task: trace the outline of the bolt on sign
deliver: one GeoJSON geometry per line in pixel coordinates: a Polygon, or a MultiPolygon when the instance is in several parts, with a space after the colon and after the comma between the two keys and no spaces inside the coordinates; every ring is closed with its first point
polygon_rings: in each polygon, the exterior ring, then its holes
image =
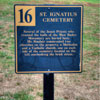
{"type": "Polygon", "coordinates": [[[15,65],[15,69],[16,73],[53,73],[60,72],[58,73],[65,72],[81,72],[82,70],[82,31],[83,11],[83,7],[80,5],[36,5],[20,4],[16,4],[14,7],[15,33],[15,60],[16,64],[15,65]]]}

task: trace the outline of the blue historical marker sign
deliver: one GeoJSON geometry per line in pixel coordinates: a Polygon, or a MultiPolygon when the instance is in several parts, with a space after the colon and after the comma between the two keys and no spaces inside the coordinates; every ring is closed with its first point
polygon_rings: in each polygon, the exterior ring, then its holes
{"type": "Polygon", "coordinates": [[[24,4],[26,5],[15,5],[14,9],[15,15],[15,55],[16,61],[15,59],[16,65],[15,63],[16,73],[46,73],[65,72],[81,72],[82,70],[82,19],[83,13],[82,9],[83,9],[81,5],[75,6],[77,5],[62,5],[64,6],[58,5],[30,5],[24,4]]]}

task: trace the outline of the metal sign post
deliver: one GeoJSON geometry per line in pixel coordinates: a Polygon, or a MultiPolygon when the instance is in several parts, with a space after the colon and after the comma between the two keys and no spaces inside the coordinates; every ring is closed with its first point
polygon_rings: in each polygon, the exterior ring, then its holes
{"type": "Polygon", "coordinates": [[[52,73],[44,73],[43,87],[43,94],[44,92],[43,96],[43,100],[54,100],[54,74],[52,73]]]}

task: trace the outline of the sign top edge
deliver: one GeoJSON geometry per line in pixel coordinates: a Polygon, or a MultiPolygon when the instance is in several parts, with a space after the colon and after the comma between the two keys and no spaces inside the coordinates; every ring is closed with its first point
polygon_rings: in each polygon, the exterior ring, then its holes
{"type": "Polygon", "coordinates": [[[73,6],[77,7],[75,6],[82,7],[84,6],[82,5],[64,5],[52,4],[35,4],[37,5],[33,4],[14,4],[14,6],[63,6],[61,7],[66,6],[71,6],[75,7],[73,6]]]}

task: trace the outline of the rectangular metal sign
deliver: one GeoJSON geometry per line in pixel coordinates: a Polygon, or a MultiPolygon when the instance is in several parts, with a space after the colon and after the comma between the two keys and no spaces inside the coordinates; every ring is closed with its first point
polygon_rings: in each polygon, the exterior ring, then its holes
{"type": "Polygon", "coordinates": [[[24,4],[26,5],[18,4],[14,6],[15,34],[15,72],[18,73],[46,73],[65,72],[81,72],[82,70],[82,25],[83,7],[80,5],[32,5],[24,4]]]}

